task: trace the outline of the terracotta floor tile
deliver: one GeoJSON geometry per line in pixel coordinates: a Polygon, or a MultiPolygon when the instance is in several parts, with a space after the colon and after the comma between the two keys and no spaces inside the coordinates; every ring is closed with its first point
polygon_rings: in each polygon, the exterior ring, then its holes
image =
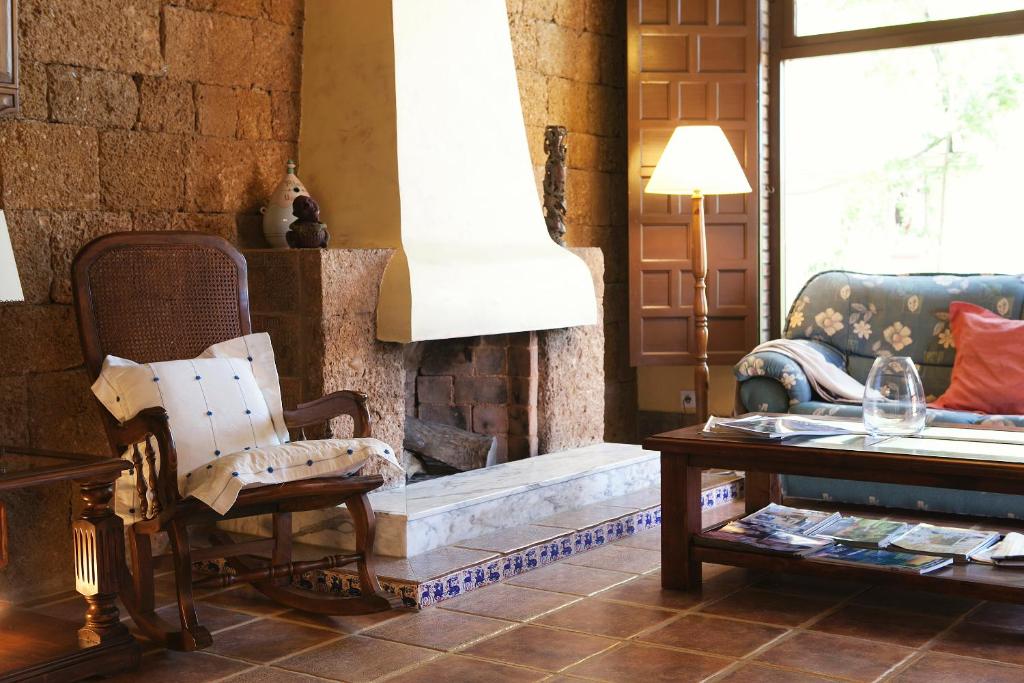
{"type": "Polygon", "coordinates": [[[659,629],[641,636],[639,640],[667,646],[705,651],[722,655],[742,657],[787,632],[784,628],[692,614],[683,617],[659,629]]]}
{"type": "Polygon", "coordinates": [[[510,664],[516,664],[551,671],[561,670],[614,645],[616,641],[591,635],[525,625],[473,645],[463,651],[467,654],[510,664]]]}
{"type": "Polygon", "coordinates": [[[971,623],[983,624],[1004,630],[1018,632],[1024,632],[1024,605],[1008,603],[992,603],[984,603],[980,608],[968,616],[966,620],[971,623]]]}
{"type": "Polygon", "coordinates": [[[628,638],[676,616],[674,612],[641,606],[604,601],[596,598],[588,598],[539,617],[535,623],[543,624],[598,635],[620,638],[628,638]]]}
{"type": "Polygon", "coordinates": [[[236,610],[257,615],[268,615],[286,611],[286,607],[268,598],[249,585],[242,586],[202,597],[197,601],[208,603],[219,607],[236,610]]]}
{"type": "Polygon", "coordinates": [[[559,562],[517,576],[509,580],[508,584],[556,592],[587,596],[633,578],[633,574],[559,562]]]}
{"type": "Polygon", "coordinates": [[[661,588],[661,578],[644,575],[636,578],[628,582],[599,593],[595,596],[603,599],[614,600],[637,604],[680,610],[687,609],[709,599],[700,594],[661,588]]]}
{"type": "Polygon", "coordinates": [[[614,649],[587,660],[567,670],[568,674],[577,675],[611,683],[635,683],[645,681],[671,681],[675,683],[691,683],[702,680],[732,664],[732,660],[717,658],[631,643],[627,643],[614,649]]]}
{"type": "Polygon", "coordinates": [[[912,647],[920,646],[949,626],[953,618],[918,614],[910,616],[904,613],[852,604],[844,606],[837,611],[811,626],[813,630],[836,634],[863,638],[912,647]]]}
{"type": "Polygon", "coordinates": [[[137,683],[141,681],[148,683],[181,683],[185,681],[192,683],[202,683],[219,679],[251,668],[252,664],[223,658],[203,652],[179,652],[165,649],[143,656],[139,669],[127,672],[114,677],[103,679],[104,683],[137,683]]]}
{"type": "Polygon", "coordinates": [[[466,613],[431,608],[425,610],[409,619],[395,620],[362,632],[366,636],[380,638],[433,649],[450,650],[462,645],[494,634],[513,626],[514,622],[493,619],[466,613]]]}
{"type": "MultiPolygon", "coordinates": [[[[259,618],[253,615],[233,610],[225,609],[205,603],[197,603],[196,610],[199,623],[207,628],[212,634],[220,630],[259,618]]],[[[177,605],[170,605],[157,610],[156,613],[171,624],[179,624],[180,620],[177,605]]]]}
{"type": "Polygon", "coordinates": [[[354,634],[381,624],[403,619],[407,619],[419,614],[419,611],[413,610],[400,609],[363,615],[349,616],[337,616],[316,614],[295,610],[291,610],[274,616],[275,619],[290,621],[334,630],[340,633],[354,634]]]}
{"type": "Polygon", "coordinates": [[[315,678],[306,675],[268,666],[262,666],[241,673],[224,680],[224,683],[322,683],[322,679],[315,678]]]}
{"type": "Polygon", "coordinates": [[[637,548],[661,552],[661,528],[651,529],[621,539],[615,542],[618,545],[637,548]]]}
{"type": "Polygon", "coordinates": [[[437,607],[513,621],[525,621],[568,604],[579,599],[574,596],[501,584],[495,584],[442,603],[437,607]]]}
{"type": "Polygon", "coordinates": [[[753,584],[757,588],[795,595],[828,599],[843,599],[864,591],[869,586],[862,583],[818,577],[779,573],[772,573],[753,584]]]}
{"type": "Polygon", "coordinates": [[[452,655],[433,660],[392,678],[387,679],[388,683],[438,683],[445,681],[464,683],[531,683],[545,679],[548,674],[533,670],[486,661],[452,655]]]}
{"type": "Polygon", "coordinates": [[[660,552],[628,547],[612,544],[594,550],[571,556],[563,561],[567,563],[617,571],[636,573],[642,573],[655,568],[660,564],[661,558],[660,552]]]}
{"type": "Polygon", "coordinates": [[[875,607],[880,607],[938,616],[959,616],[977,605],[978,601],[971,599],[922,591],[910,590],[889,586],[875,586],[852,598],[851,603],[875,607]]]}
{"type": "Polygon", "coordinates": [[[438,656],[436,651],[411,646],[399,643],[356,635],[346,637],[287,659],[276,662],[275,666],[289,670],[352,683],[364,683],[438,656]]]}
{"type": "Polygon", "coordinates": [[[274,619],[263,619],[255,622],[217,633],[213,639],[213,644],[205,651],[225,656],[257,662],[265,663],[298,651],[338,637],[338,633],[274,619]]]}
{"type": "Polygon", "coordinates": [[[827,678],[804,672],[800,672],[777,668],[755,663],[746,664],[723,678],[719,679],[719,683],[833,683],[835,679],[827,678]]]}
{"type": "Polygon", "coordinates": [[[995,628],[981,624],[961,623],[945,634],[934,644],[933,650],[983,659],[996,660],[1020,665],[1024,665],[1024,634],[995,628]]]}
{"type": "Polygon", "coordinates": [[[940,654],[927,654],[891,680],[897,683],[1020,683],[1024,678],[1024,668],[1011,665],[992,662],[992,663],[940,654]]]}
{"type": "Polygon", "coordinates": [[[757,660],[819,674],[841,677],[857,681],[873,681],[913,654],[914,650],[897,646],[875,643],[857,639],[810,632],[801,632],[781,641],[758,655],[757,660]]]}
{"type": "Polygon", "coordinates": [[[836,601],[817,598],[802,597],[750,588],[745,588],[720,600],[699,608],[704,612],[747,620],[787,626],[794,626],[800,624],[834,606],[836,601]]]}

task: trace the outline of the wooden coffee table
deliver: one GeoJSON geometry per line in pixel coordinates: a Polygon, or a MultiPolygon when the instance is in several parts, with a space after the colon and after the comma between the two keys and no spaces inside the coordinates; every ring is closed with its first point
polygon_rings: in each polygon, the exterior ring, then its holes
{"type": "MultiPolygon", "coordinates": [[[[867,567],[849,567],[822,562],[702,546],[699,534],[703,531],[700,500],[700,471],[714,467],[746,471],[746,512],[752,512],[772,502],[781,502],[778,474],[789,474],[1024,495],[1024,432],[930,427],[917,438],[890,439],[867,447],[864,437],[846,436],[773,443],[730,436],[702,435],[699,425],[646,438],[644,448],[661,451],[662,509],[662,586],[668,589],[700,590],[702,562],[892,584],[983,599],[1024,602],[1024,572],[978,564],[956,565],[925,575],[908,574],[867,567]]],[[[916,513],[860,506],[856,513],[863,516],[913,518],[916,513]]],[[[994,529],[1021,528],[1013,519],[997,519],[991,525],[994,529]]],[[[978,520],[972,517],[961,526],[973,526],[978,520]]],[[[936,521],[922,514],[919,521],[936,521]]]]}

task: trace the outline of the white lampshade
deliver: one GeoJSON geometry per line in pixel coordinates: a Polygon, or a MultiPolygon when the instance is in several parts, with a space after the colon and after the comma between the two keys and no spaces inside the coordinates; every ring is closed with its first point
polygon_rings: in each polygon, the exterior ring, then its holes
{"type": "Polygon", "coordinates": [[[674,131],[645,189],[645,193],[676,195],[713,195],[747,193],[751,192],[751,188],[730,144],[719,126],[711,125],[678,126],[674,131]]]}
{"type": "Polygon", "coordinates": [[[23,301],[24,297],[18,273],[4,212],[0,209],[0,301],[23,301]]]}

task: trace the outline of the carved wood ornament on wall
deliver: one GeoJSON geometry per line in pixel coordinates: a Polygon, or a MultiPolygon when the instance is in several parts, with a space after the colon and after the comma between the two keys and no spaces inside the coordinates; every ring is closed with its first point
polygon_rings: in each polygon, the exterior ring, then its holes
{"type": "Polygon", "coordinates": [[[543,206],[547,228],[550,236],[558,245],[565,246],[566,225],[565,220],[567,209],[565,199],[567,146],[566,145],[567,130],[564,126],[548,125],[545,130],[544,151],[547,155],[543,184],[544,200],[543,206]]]}

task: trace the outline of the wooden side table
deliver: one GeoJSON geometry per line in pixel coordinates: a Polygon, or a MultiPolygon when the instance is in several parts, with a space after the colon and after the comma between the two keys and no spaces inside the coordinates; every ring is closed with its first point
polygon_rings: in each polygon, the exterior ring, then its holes
{"type": "MultiPolygon", "coordinates": [[[[0,682],[33,680],[63,683],[137,667],[142,650],[121,621],[116,602],[119,580],[124,564],[123,522],[114,513],[111,502],[116,479],[130,464],[120,459],[28,448],[0,446],[0,453],[26,457],[41,464],[9,474],[0,474],[0,492],[70,481],[77,483],[84,505],[82,512],[72,525],[76,587],[87,603],[84,622],[78,630],[69,622],[16,608],[5,611],[0,617],[0,682]]],[[[17,556],[18,548],[6,548],[11,555],[17,556]]],[[[0,534],[7,543],[5,525],[0,534]]]]}

